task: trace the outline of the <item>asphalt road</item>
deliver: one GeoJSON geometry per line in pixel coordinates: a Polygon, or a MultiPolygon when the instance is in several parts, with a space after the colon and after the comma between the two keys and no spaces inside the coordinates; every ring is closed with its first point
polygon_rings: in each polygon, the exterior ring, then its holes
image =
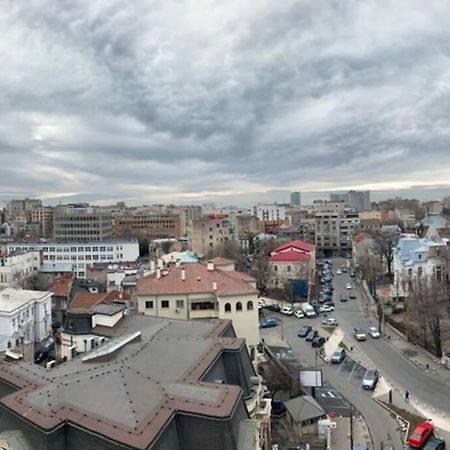
{"type": "MultiPolygon", "coordinates": [[[[367,336],[367,341],[355,343],[359,348],[372,363],[374,368],[378,369],[389,383],[403,391],[408,390],[412,401],[417,400],[423,404],[429,406],[431,410],[435,409],[442,418],[443,414],[450,415],[450,389],[448,385],[422,371],[403,356],[387,342],[383,339],[373,339],[367,336]]],[[[332,313],[347,336],[352,337],[353,327],[360,327],[367,330],[368,324],[365,317],[361,300],[363,294],[361,286],[356,285],[353,290],[357,293],[357,300],[350,300],[346,303],[340,303],[339,298],[340,294],[348,291],[345,286],[349,282],[353,285],[355,284],[348,274],[335,275],[333,281],[336,311],[332,313]]],[[[342,258],[334,258],[333,263],[334,274],[339,266],[346,261],[342,258]]]]}
{"type": "MultiPolygon", "coordinates": [[[[388,432],[392,437],[395,450],[403,449],[397,423],[381,406],[371,400],[372,392],[362,390],[361,383],[364,369],[353,362],[344,362],[340,369],[334,365],[328,364],[316,355],[310,343],[297,336],[299,328],[305,324],[310,324],[320,332],[322,317],[315,319],[297,319],[293,317],[284,317],[278,314],[271,314],[283,321],[283,326],[261,331],[262,338],[266,333],[283,335],[292,347],[295,356],[305,364],[309,364],[309,368],[317,367],[321,369],[327,386],[331,386],[335,389],[326,388],[319,391],[318,395],[322,394],[332,398],[327,400],[333,406],[333,395],[339,400],[339,395],[344,396],[364,417],[369,427],[375,450],[381,449],[381,445],[388,432]]],[[[339,401],[335,401],[335,405],[339,405],[339,401]]],[[[337,410],[338,415],[342,411],[337,410]]]]}

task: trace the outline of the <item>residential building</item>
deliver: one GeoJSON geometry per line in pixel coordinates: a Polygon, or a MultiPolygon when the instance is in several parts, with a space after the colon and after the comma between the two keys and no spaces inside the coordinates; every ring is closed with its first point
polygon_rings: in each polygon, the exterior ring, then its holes
{"type": "Polygon", "coordinates": [[[445,272],[444,250],[448,248],[449,240],[444,238],[440,238],[436,231],[431,231],[428,236],[424,238],[420,238],[414,235],[403,235],[394,250],[393,265],[395,291],[397,292],[396,296],[408,296],[408,289],[409,283],[419,278],[431,280],[432,278],[440,279],[444,276],[445,272]]]}
{"type": "Polygon", "coordinates": [[[72,336],[85,335],[88,352],[77,358],[73,349],[67,362],[52,370],[20,363],[0,368],[0,426],[4,429],[14,429],[21,434],[23,444],[30,448],[67,450],[75,448],[121,450],[125,449],[158,450],[173,448],[181,450],[238,450],[245,449],[268,450],[270,446],[270,399],[261,399],[261,384],[252,365],[243,339],[237,338],[229,320],[199,321],[180,321],[126,314],[116,305],[99,305],[84,314],[72,314],[72,336]]]}
{"type": "Polygon", "coordinates": [[[97,282],[104,286],[106,291],[122,290],[122,283],[125,278],[130,275],[136,275],[143,270],[142,264],[138,262],[132,261],[130,262],[95,263],[92,267],[87,267],[87,278],[97,282]]]}
{"type": "Polygon", "coordinates": [[[257,217],[259,221],[286,221],[286,210],[285,206],[283,206],[276,204],[260,204],[255,207],[254,215],[257,217]]]}
{"type": "Polygon", "coordinates": [[[39,342],[48,336],[51,329],[51,301],[52,293],[44,291],[20,290],[8,288],[0,291],[0,351],[4,351],[11,346],[17,345],[17,342],[23,338],[24,345],[34,342],[39,342]]]}
{"type": "Polygon", "coordinates": [[[140,240],[144,239],[150,241],[157,239],[162,239],[171,238],[178,239],[181,235],[180,216],[171,214],[155,215],[145,214],[147,215],[137,215],[129,217],[119,217],[114,220],[114,236],[117,238],[136,238],[140,240]]]}
{"type": "Polygon", "coordinates": [[[359,227],[361,231],[381,232],[382,227],[382,223],[380,219],[361,219],[360,217],[359,223],[359,227]]]}
{"type": "Polygon", "coordinates": [[[258,218],[253,215],[245,213],[230,213],[228,217],[229,217],[232,227],[235,232],[233,236],[236,242],[238,242],[241,249],[248,250],[251,241],[259,232],[259,222],[258,218]]]}
{"type": "Polygon", "coordinates": [[[346,210],[351,209],[350,203],[343,201],[335,201],[317,200],[313,201],[313,208],[314,214],[321,213],[331,213],[329,212],[337,213],[341,213],[346,210]]]}
{"type": "Polygon", "coordinates": [[[73,241],[83,242],[102,241],[112,239],[113,235],[112,224],[112,214],[107,210],[98,207],[73,205],[55,207],[53,221],[53,237],[55,241],[62,242],[75,242],[73,241]]]}
{"type": "Polygon", "coordinates": [[[335,211],[329,211],[317,212],[315,215],[315,244],[317,249],[326,253],[341,252],[350,252],[352,247],[352,238],[359,226],[359,219],[358,214],[355,210],[345,209],[341,212],[335,211]]]}
{"type": "Polygon", "coordinates": [[[334,193],[330,194],[330,200],[333,202],[342,202],[350,204],[350,206],[358,211],[370,210],[370,191],[355,191],[351,190],[345,193],[334,193]]]}
{"type": "Polygon", "coordinates": [[[97,262],[110,262],[135,261],[139,256],[139,245],[137,240],[119,240],[101,241],[93,240],[95,241],[77,242],[14,242],[7,245],[8,252],[26,249],[42,251],[44,264],[46,262],[52,263],[57,270],[59,263],[71,264],[73,271],[78,278],[86,278],[86,268],[92,266],[97,262]]]}
{"type": "Polygon", "coordinates": [[[296,206],[300,207],[301,205],[301,196],[300,192],[291,192],[290,197],[290,205],[292,206],[296,206]]]}
{"type": "Polygon", "coordinates": [[[42,207],[44,206],[39,206],[32,209],[31,214],[31,221],[34,223],[39,223],[41,226],[41,237],[48,239],[53,239],[53,229],[54,211],[53,207],[48,206],[42,207]]]}
{"type": "Polygon", "coordinates": [[[164,270],[157,269],[155,274],[142,277],[138,282],[136,295],[138,311],[147,315],[186,320],[212,318],[224,318],[232,320],[237,336],[245,338],[247,343],[253,354],[259,341],[256,280],[250,276],[234,270],[234,261],[216,257],[205,265],[196,263],[181,265],[164,270]]]}
{"type": "Polygon", "coordinates": [[[12,200],[7,203],[6,210],[6,219],[9,221],[14,221],[18,219],[22,220],[25,222],[31,221],[31,212],[34,208],[42,206],[42,202],[38,199],[33,199],[27,198],[22,200],[12,200]]]}
{"type": "Polygon", "coordinates": [[[370,209],[372,210],[360,211],[359,212],[359,216],[360,220],[381,220],[381,216],[380,211],[375,209],[370,209]]]}
{"type": "Polygon", "coordinates": [[[7,255],[0,257],[0,290],[8,287],[13,288],[24,288],[33,276],[36,276],[42,264],[42,259],[40,251],[34,250],[19,250],[8,253],[7,255]]]}
{"type": "Polygon", "coordinates": [[[272,252],[269,261],[271,272],[269,283],[273,288],[283,288],[289,281],[293,290],[295,287],[292,281],[298,284],[298,295],[307,298],[312,286],[315,282],[315,269],[316,265],[315,246],[306,242],[295,240],[279,246],[272,252]],[[303,282],[303,287],[300,283],[303,282]]]}
{"type": "Polygon", "coordinates": [[[195,253],[202,255],[209,255],[221,247],[227,240],[235,240],[235,231],[230,220],[227,215],[211,215],[209,216],[205,216],[199,219],[194,219],[191,223],[188,235],[189,241],[189,248],[195,253]]]}
{"type": "Polygon", "coordinates": [[[75,283],[74,284],[75,279],[73,274],[70,274],[55,278],[53,282],[48,289],[52,294],[52,322],[55,322],[63,324],[64,322],[66,311],[71,300],[74,291],[75,283]]]}

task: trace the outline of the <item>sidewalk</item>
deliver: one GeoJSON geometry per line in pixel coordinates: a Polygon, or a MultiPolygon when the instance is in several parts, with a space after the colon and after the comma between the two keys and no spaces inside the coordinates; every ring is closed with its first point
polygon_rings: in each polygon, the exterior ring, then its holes
{"type": "MultiPolygon", "coordinates": [[[[331,437],[331,449],[336,450],[348,450],[350,447],[351,436],[350,418],[346,417],[339,417],[333,420],[336,424],[336,429],[332,430],[331,437]]],[[[353,445],[364,444],[371,450],[373,449],[368,428],[363,418],[359,415],[355,415],[353,418],[353,445]]]]}

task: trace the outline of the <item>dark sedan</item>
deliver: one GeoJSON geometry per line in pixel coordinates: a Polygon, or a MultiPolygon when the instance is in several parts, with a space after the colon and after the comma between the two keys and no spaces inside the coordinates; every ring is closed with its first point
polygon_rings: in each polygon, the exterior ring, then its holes
{"type": "Polygon", "coordinates": [[[298,333],[298,337],[306,337],[308,334],[312,329],[312,327],[308,325],[305,325],[300,329],[298,333]]]}
{"type": "Polygon", "coordinates": [[[319,348],[323,346],[326,340],[325,338],[321,336],[316,336],[312,341],[312,347],[317,348],[319,348]]]}

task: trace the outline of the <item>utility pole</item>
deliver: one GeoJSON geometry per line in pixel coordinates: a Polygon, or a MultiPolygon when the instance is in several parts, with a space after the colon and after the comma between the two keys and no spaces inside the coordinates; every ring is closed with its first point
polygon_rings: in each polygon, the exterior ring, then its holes
{"type": "Polygon", "coordinates": [[[353,444],[354,446],[353,437],[353,407],[354,406],[350,405],[350,450],[353,450],[353,444]]]}

